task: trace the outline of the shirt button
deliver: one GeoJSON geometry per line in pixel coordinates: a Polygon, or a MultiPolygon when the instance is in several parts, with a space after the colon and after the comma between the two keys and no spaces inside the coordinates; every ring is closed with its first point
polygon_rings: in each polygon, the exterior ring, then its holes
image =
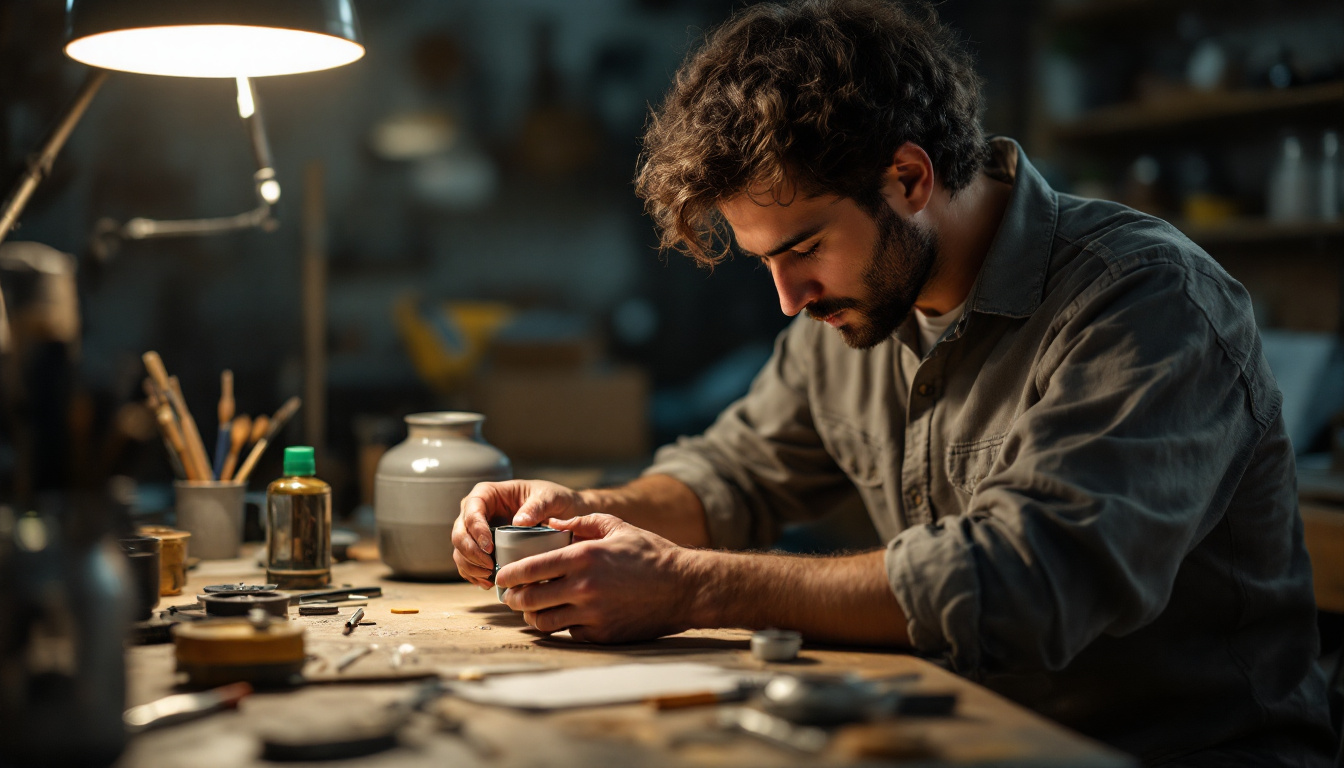
{"type": "Polygon", "coordinates": [[[918,507],[922,502],[922,495],[917,491],[911,491],[909,494],[909,500],[912,507],[918,507]]]}
{"type": "Polygon", "coordinates": [[[921,383],[917,388],[918,394],[922,396],[928,396],[933,389],[926,383],[921,383]]]}

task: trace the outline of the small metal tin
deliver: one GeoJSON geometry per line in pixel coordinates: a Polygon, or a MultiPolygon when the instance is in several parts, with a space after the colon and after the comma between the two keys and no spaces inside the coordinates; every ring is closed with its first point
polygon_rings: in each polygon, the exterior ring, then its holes
{"type": "MultiPolygon", "coordinates": [[[[545,526],[515,526],[509,525],[496,527],[492,531],[494,547],[495,574],[504,566],[530,556],[541,554],[569,545],[572,541],[572,531],[555,529],[545,526]]],[[[496,591],[499,601],[504,602],[504,589],[497,586],[496,591]]]]}
{"type": "Polygon", "coordinates": [[[200,599],[204,605],[207,614],[213,616],[245,616],[254,608],[260,608],[277,617],[287,618],[288,612],[289,596],[277,592],[255,591],[248,592],[204,594],[200,599]]]}
{"type": "Polygon", "coordinates": [[[752,636],[750,645],[753,657],[761,661],[774,662],[791,661],[796,659],[802,644],[802,637],[799,632],[792,630],[767,629],[755,632],[752,636]]]}

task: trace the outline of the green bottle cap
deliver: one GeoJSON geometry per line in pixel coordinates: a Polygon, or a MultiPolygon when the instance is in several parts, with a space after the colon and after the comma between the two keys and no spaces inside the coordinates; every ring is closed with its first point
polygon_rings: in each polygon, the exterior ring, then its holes
{"type": "Polygon", "coordinates": [[[284,476],[315,476],[315,465],[314,448],[307,446],[293,446],[286,448],[284,452],[283,470],[284,476]]]}

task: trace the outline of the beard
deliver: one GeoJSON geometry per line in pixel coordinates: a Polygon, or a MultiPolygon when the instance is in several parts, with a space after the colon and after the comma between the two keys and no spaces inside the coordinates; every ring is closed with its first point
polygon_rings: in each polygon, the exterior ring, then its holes
{"type": "Polygon", "coordinates": [[[857,321],[839,326],[838,331],[846,344],[855,349],[869,349],[889,338],[910,313],[921,291],[933,275],[937,259],[938,241],[936,233],[901,218],[885,204],[879,204],[873,217],[878,229],[878,240],[860,279],[868,295],[862,299],[850,298],[821,299],[806,309],[811,317],[820,320],[844,309],[852,309],[860,317],[857,321]]]}

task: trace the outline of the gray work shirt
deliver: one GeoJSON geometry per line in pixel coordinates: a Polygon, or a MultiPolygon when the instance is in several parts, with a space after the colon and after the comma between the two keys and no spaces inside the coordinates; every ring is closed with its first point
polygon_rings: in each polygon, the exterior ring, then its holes
{"type": "Polygon", "coordinates": [[[1229,762],[1244,750],[1279,753],[1294,765],[1316,764],[1331,748],[1309,565],[1297,509],[1294,455],[1280,415],[1281,396],[1266,364],[1246,291],[1202,250],[1167,223],[1119,205],[1054,193],[1011,140],[997,139],[988,174],[1014,184],[1011,201],[961,317],[922,359],[911,318],[888,341],[862,352],[850,348],[827,325],[801,317],[779,336],[774,353],[745,397],[728,408],[704,434],[663,447],[646,473],[671,475],[692,487],[703,503],[715,547],[769,547],[784,526],[862,504],[886,545],[886,570],[917,650],[946,658],[954,670],[1071,727],[1156,762],[1218,745],[1229,762]]]}

